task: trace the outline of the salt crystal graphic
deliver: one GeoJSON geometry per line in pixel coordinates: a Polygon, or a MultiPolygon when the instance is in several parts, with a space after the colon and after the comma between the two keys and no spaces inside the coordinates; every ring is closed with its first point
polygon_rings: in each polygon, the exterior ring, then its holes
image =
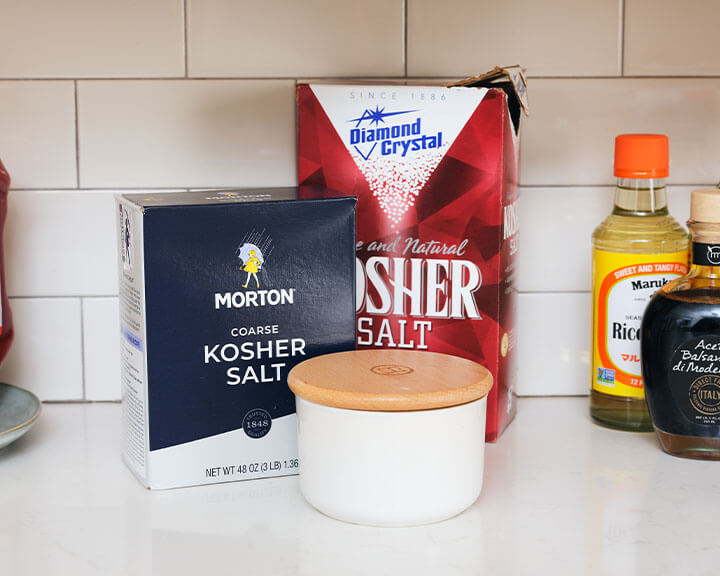
{"type": "Polygon", "coordinates": [[[416,155],[412,158],[377,157],[366,160],[357,154],[352,156],[383,211],[396,227],[410,207],[414,206],[416,200],[421,190],[439,164],[445,153],[445,149],[435,149],[416,155]]]}
{"type": "Polygon", "coordinates": [[[311,88],[339,137],[350,154],[381,208],[394,228],[398,227],[410,208],[414,206],[421,191],[487,92],[487,88],[468,88],[462,87],[438,90],[435,86],[380,86],[365,87],[325,84],[316,84],[311,88]]]}

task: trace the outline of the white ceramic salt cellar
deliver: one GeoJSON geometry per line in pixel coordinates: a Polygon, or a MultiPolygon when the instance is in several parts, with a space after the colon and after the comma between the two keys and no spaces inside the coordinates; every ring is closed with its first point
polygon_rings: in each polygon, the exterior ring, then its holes
{"type": "Polygon", "coordinates": [[[290,387],[296,395],[297,407],[301,491],[310,504],[327,515],[346,522],[382,526],[419,525],[449,518],[467,509],[479,497],[483,479],[486,397],[492,385],[492,376],[487,369],[474,362],[445,354],[395,350],[361,350],[314,357],[294,367],[288,377],[290,387]]]}

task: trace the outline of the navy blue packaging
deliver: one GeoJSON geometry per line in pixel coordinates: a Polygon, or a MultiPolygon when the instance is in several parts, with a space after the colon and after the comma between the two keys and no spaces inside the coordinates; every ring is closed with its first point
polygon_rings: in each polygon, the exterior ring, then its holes
{"type": "Polygon", "coordinates": [[[286,385],[287,373],[296,363],[317,355],[355,348],[355,198],[296,200],[296,188],[156,194],[129,194],[116,196],[119,239],[119,278],[125,463],[148,488],[166,488],[292,474],[298,471],[294,396],[286,385]]]}

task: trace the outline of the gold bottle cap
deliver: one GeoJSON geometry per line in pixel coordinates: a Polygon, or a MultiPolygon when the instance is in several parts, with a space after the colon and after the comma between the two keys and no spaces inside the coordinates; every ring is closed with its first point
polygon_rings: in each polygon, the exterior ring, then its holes
{"type": "Polygon", "coordinates": [[[288,385],[295,394],[308,401],[318,404],[339,408],[374,411],[413,411],[449,407],[477,400],[487,395],[492,387],[493,379],[491,373],[481,365],[465,359],[445,354],[406,350],[363,350],[336,353],[320,356],[304,361],[293,368],[288,375],[288,385]]]}
{"type": "Polygon", "coordinates": [[[720,223],[720,189],[715,188],[713,189],[700,189],[691,191],[691,200],[690,219],[697,222],[720,223]]]}

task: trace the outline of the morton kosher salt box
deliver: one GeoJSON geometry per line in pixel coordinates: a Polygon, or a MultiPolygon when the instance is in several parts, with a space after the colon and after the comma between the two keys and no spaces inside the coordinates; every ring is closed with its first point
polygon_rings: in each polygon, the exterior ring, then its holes
{"type": "Polygon", "coordinates": [[[123,459],[147,488],[166,488],[292,474],[298,472],[295,403],[287,384],[287,373],[298,362],[320,354],[355,349],[354,276],[355,198],[296,200],[297,188],[286,189],[117,195],[122,391],[124,430],[123,459]]]}
{"type": "Polygon", "coordinates": [[[427,350],[455,355],[479,362],[491,371],[495,383],[488,397],[486,439],[493,442],[514,416],[515,270],[518,245],[517,188],[520,119],[527,110],[524,75],[519,67],[510,67],[448,86],[300,84],[297,89],[299,135],[298,139],[300,198],[312,198],[345,195],[357,197],[356,289],[357,347],[427,350]]]}

